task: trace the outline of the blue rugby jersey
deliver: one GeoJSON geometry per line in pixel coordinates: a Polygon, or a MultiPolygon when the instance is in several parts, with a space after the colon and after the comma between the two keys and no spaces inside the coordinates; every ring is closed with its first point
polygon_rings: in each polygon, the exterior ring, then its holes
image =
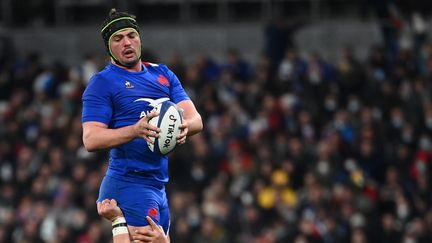
{"type": "MultiPolygon", "coordinates": [[[[82,122],[94,121],[101,122],[114,129],[134,124],[140,119],[149,113],[153,108],[158,103],[168,99],[175,103],[185,100],[190,99],[184,90],[180,82],[174,73],[165,65],[161,64],[143,63],[143,70],[140,72],[130,72],[115,65],[110,63],[101,71],[93,76],[85,90],[82,99],[83,103],[82,118],[82,122]]],[[[148,149],[147,142],[142,138],[135,138],[129,142],[111,149],[109,155],[109,164],[107,175],[112,176],[126,180],[160,186],[165,185],[168,181],[168,160],[167,156],[158,155],[152,152],[148,149]]]]}

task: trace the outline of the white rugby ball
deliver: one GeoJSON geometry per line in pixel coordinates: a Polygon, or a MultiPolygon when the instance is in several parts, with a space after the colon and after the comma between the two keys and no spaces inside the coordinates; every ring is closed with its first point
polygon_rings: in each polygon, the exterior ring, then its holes
{"type": "Polygon", "coordinates": [[[182,122],[182,115],[173,102],[169,101],[164,101],[155,106],[153,110],[159,112],[159,115],[150,119],[149,123],[161,129],[160,133],[158,138],[150,137],[154,144],[147,142],[148,146],[151,151],[160,154],[165,155],[173,151],[176,146],[177,142],[177,135],[179,135],[181,131],[179,127],[182,122]]]}

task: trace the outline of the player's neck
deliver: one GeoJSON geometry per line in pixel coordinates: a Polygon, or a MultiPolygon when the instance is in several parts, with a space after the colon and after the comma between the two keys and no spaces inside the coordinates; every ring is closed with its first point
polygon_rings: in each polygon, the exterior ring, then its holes
{"type": "Polygon", "coordinates": [[[121,65],[118,64],[113,61],[112,62],[113,64],[130,72],[138,72],[142,71],[142,64],[139,60],[137,63],[130,67],[128,67],[121,65]]]}

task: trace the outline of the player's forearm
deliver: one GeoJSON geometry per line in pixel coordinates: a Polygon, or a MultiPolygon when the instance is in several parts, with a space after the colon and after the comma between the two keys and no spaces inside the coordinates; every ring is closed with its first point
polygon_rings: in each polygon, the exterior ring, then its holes
{"type": "Polygon", "coordinates": [[[188,136],[191,136],[200,132],[203,130],[203,125],[201,116],[198,114],[197,114],[193,117],[188,119],[188,136]]]}
{"type": "Polygon", "coordinates": [[[129,231],[124,216],[119,216],[113,219],[112,222],[113,243],[129,243],[131,242],[129,234],[129,231]]]}
{"type": "Polygon", "coordinates": [[[113,243],[130,243],[131,241],[129,235],[130,234],[119,234],[121,235],[117,235],[113,237],[113,243]]]}
{"type": "Polygon", "coordinates": [[[196,109],[192,101],[190,100],[185,100],[180,102],[176,105],[183,110],[184,119],[187,120],[188,127],[188,131],[187,136],[191,136],[202,131],[203,127],[203,124],[201,116],[196,109]]]}
{"type": "Polygon", "coordinates": [[[92,129],[88,129],[88,131],[84,131],[83,140],[85,148],[89,151],[94,151],[106,149],[120,145],[126,143],[130,141],[136,137],[136,133],[134,129],[133,125],[124,127],[121,128],[113,129],[98,127],[92,127],[92,129]]]}

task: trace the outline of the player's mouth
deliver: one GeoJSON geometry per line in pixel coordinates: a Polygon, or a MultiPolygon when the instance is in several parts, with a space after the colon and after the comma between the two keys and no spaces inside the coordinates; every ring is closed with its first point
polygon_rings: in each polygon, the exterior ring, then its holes
{"type": "Polygon", "coordinates": [[[123,56],[127,57],[128,58],[133,57],[135,53],[133,49],[128,49],[123,52],[123,56]]]}

